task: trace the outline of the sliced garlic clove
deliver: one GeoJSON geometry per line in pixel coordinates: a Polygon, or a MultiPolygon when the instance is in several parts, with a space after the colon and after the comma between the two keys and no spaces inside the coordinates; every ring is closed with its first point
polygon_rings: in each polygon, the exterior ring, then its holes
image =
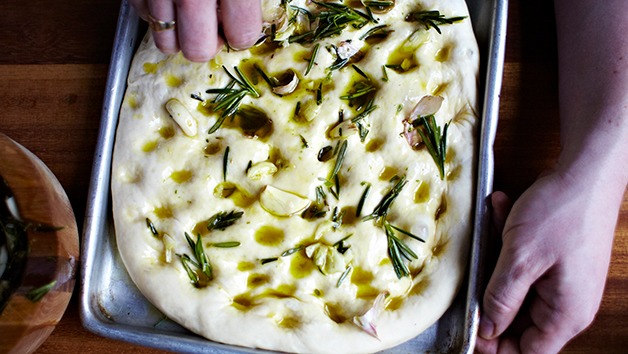
{"type": "Polygon", "coordinates": [[[307,199],[290,192],[284,191],[267,184],[260,196],[260,205],[267,212],[276,216],[290,216],[301,212],[310,205],[310,201],[307,199]]]}
{"type": "Polygon", "coordinates": [[[320,105],[316,104],[316,100],[307,100],[301,107],[301,109],[299,115],[305,119],[306,121],[310,122],[314,120],[318,114],[320,110],[320,105]]]}
{"type": "Polygon", "coordinates": [[[390,294],[387,290],[378,295],[374,302],[372,307],[364,314],[360,316],[356,316],[353,318],[353,322],[364,331],[375,338],[379,340],[376,330],[379,315],[380,315],[384,307],[386,297],[390,294]]]}
{"type": "Polygon", "coordinates": [[[358,52],[360,48],[354,45],[347,41],[342,41],[339,45],[337,49],[337,53],[340,58],[342,60],[350,58],[358,52]]]}
{"type": "Polygon", "coordinates": [[[403,120],[404,130],[404,136],[410,146],[414,149],[418,148],[422,140],[417,130],[412,126],[412,121],[422,116],[435,114],[440,108],[444,99],[444,97],[427,95],[422,97],[412,111],[409,117],[403,120]]]}
{"type": "Polygon", "coordinates": [[[415,119],[421,116],[424,116],[434,114],[439,110],[444,100],[444,98],[440,96],[435,96],[427,95],[422,97],[415,107],[413,109],[410,115],[409,119],[415,119]]]}
{"type": "Polygon", "coordinates": [[[165,257],[166,263],[171,263],[172,259],[173,251],[176,245],[176,243],[174,239],[168,235],[169,234],[164,233],[162,239],[162,241],[164,245],[165,253],[165,257]]]}
{"type": "Polygon", "coordinates": [[[422,139],[418,132],[412,125],[408,119],[406,119],[402,122],[404,127],[404,131],[403,133],[405,138],[408,143],[413,149],[417,149],[420,144],[422,141],[422,139]]]}
{"type": "Polygon", "coordinates": [[[329,134],[330,138],[334,139],[341,138],[346,138],[349,136],[358,132],[357,126],[349,120],[347,120],[338,124],[330,130],[329,134]]]}
{"type": "Polygon", "coordinates": [[[290,70],[292,75],[292,77],[289,83],[285,85],[272,87],[273,93],[280,95],[286,95],[291,93],[297,88],[299,81],[299,79],[297,75],[294,71],[290,70]]]}
{"type": "Polygon", "coordinates": [[[182,130],[184,134],[191,137],[196,135],[198,130],[197,125],[197,121],[193,118],[191,114],[185,106],[178,100],[173,98],[168,101],[165,106],[170,115],[182,130]]]}
{"type": "Polygon", "coordinates": [[[272,176],[278,171],[277,167],[273,163],[269,162],[261,162],[251,166],[247,172],[247,177],[252,180],[259,180],[267,176],[272,176]]]}

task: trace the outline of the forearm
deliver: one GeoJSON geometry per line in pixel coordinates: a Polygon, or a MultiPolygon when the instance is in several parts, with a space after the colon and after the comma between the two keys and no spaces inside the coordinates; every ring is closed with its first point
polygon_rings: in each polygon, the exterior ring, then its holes
{"type": "Polygon", "coordinates": [[[556,168],[573,176],[582,176],[583,182],[613,190],[620,203],[621,193],[628,182],[628,21],[624,21],[628,13],[628,0],[555,0],[558,38],[560,118],[561,126],[561,141],[562,151],[556,168]]]}

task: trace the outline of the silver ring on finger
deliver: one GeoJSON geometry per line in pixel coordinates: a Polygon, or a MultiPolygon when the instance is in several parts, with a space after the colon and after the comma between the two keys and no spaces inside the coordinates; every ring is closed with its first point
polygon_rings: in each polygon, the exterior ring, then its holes
{"type": "Polygon", "coordinates": [[[154,18],[152,15],[148,14],[148,23],[150,28],[157,33],[175,29],[176,22],[174,20],[172,21],[162,21],[154,18]]]}

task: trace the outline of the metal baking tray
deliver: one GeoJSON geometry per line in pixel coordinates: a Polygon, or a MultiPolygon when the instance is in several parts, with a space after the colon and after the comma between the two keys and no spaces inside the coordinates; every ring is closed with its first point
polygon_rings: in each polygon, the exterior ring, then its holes
{"type": "MultiPolygon", "coordinates": [[[[122,0],[109,72],[88,198],[83,234],[81,273],[80,312],[83,327],[97,334],[131,343],[175,352],[192,353],[269,353],[269,351],[231,346],[209,341],[170,321],[161,321],[165,317],[144,298],[131,280],[118,254],[113,226],[110,192],[110,175],[112,154],[119,111],[126,87],[126,80],[133,55],[143,36],[139,18],[127,1],[122,0]]],[[[438,322],[412,340],[383,352],[389,354],[422,353],[473,353],[479,318],[479,303],[482,293],[483,256],[485,252],[489,218],[488,198],[493,187],[493,145],[497,124],[505,47],[508,0],[467,0],[468,6],[481,53],[480,96],[482,119],[480,126],[474,227],[470,260],[466,280],[453,304],[438,322]]]]}

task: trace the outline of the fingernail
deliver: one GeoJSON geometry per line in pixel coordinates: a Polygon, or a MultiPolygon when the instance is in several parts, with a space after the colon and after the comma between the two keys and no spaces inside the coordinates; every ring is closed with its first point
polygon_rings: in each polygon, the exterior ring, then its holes
{"type": "Polygon", "coordinates": [[[479,333],[479,336],[485,339],[491,339],[493,335],[494,329],[494,323],[485,317],[483,316],[480,321],[478,335],[479,333]]]}

